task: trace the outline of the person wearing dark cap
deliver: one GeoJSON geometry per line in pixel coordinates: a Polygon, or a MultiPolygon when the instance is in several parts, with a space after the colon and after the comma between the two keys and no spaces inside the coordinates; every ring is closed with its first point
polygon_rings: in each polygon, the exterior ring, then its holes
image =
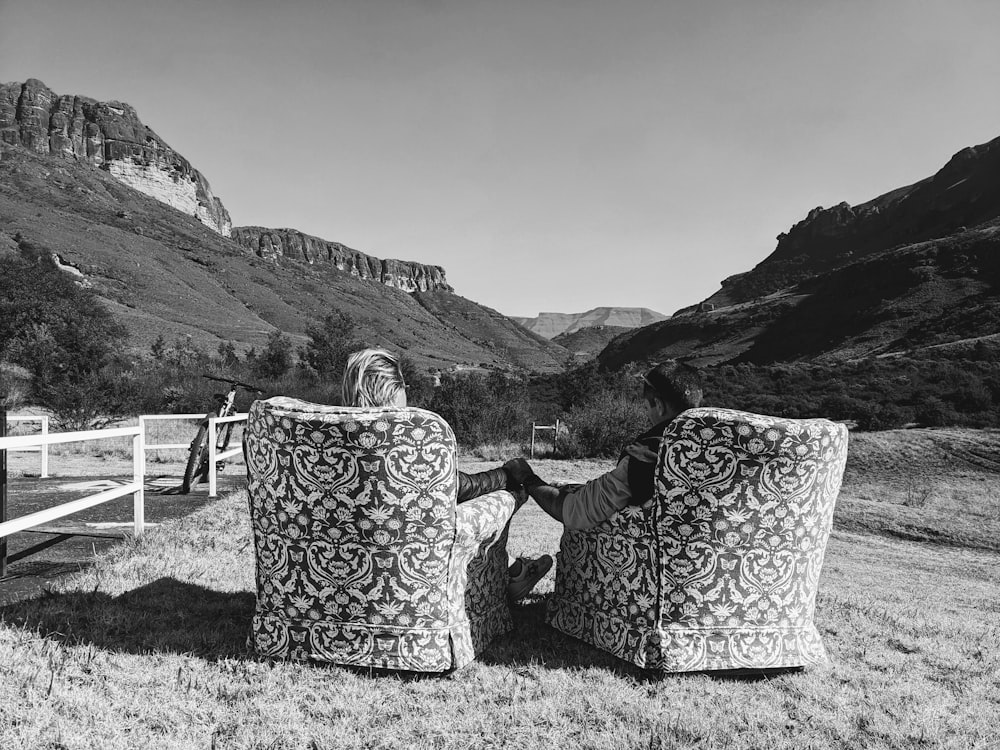
{"type": "Polygon", "coordinates": [[[641,434],[623,450],[614,469],[584,484],[556,487],[539,478],[523,458],[510,460],[503,466],[513,480],[519,482],[544,511],[568,528],[588,529],[598,525],[629,505],[641,505],[653,496],[655,464],[664,431],[669,423],[685,410],[699,406],[704,395],[698,371],[687,365],[669,361],[654,367],[641,376],[642,396],[651,428],[641,434]]]}

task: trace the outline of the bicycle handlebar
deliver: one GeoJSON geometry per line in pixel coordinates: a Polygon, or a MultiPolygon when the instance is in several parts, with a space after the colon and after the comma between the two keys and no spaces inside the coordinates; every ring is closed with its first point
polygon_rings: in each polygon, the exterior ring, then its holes
{"type": "Polygon", "coordinates": [[[260,393],[264,393],[263,389],[253,385],[249,384],[230,378],[219,377],[207,374],[203,374],[202,376],[207,379],[229,384],[234,387],[238,386],[250,391],[260,393]]]}

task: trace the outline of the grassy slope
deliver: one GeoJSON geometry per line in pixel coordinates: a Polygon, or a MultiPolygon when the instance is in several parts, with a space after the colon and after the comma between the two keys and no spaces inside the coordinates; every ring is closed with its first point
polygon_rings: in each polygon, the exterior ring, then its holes
{"type": "Polygon", "coordinates": [[[161,333],[169,339],[186,334],[213,351],[222,341],[260,347],[275,327],[291,335],[297,344],[305,341],[304,331],[333,308],[346,311],[358,321],[362,340],[406,352],[421,364],[442,367],[455,363],[498,366],[512,365],[550,371],[561,368],[548,350],[558,348],[524,338],[515,363],[483,343],[519,327],[496,312],[462,300],[480,318],[481,341],[473,341],[450,319],[446,307],[433,312],[402,291],[324,266],[285,261],[280,266],[247,255],[241,247],[204,227],[200,222],[122,185],[101,170],[5,147],[0,165],[0,249],[8,247],[15,232],[79,268],[130,331],[132,346],[144,349],[161,333]]]}
{"type": "Polygon", "coordinates": [[[621,326],[601,325],[581,328],[571,333],[562,333],[552,339],[553,342],[558,344],[581,359],[592,359],[606,347],[617,336],[632,330],[631,328],[621,326]]]}
{"type": "Polygon", "coordinates": [[[834,361],[940,345],[975,337],[1000,335],[1000,220],[992,220],[982,225],[941,239],[886,251],[816,275],[795,287],[751,301],[704,312],[689,312],[617,337],[598,357],[604,365],[617,366],[630,361],[693,355],[709,363],[735,359],[761,363],[812,359],[834,361]]]}
{"type": "MultiPolygon", "coordinates": [[[[0,609],[0,747],[442,747],[720,747],[749,748],[990,747],[1000,743],[1000,555],[962,545],[962,525],[977,517],[982,528],[975,544],[998,535],[1000,519],[988,520],[1000,483],[990,463],[1000,452],[996,433],[917,431],[853,436],[852,457],[822,578],[816,619],[831,656],[831,665],[777,678],[744,681],[692,675],[654,679],[543,625],[541,598],[533,598],[515,610],[516,632],[500,640],[478,662],[448,678],[401,679],[330,668],[256,661],[243,647],[253,600],[253,560],[243,493],[237,493],[99,558],[94,567],[57,584],[49,596],[0,609]],[[949,544],[927,544],[893,538],[895,523],[916,511],[877,489],[907,474],[904,466],[950,490],[968,490],[959,503],[938,492],[923,508],[943,507],[939,521],[949,544]],[[865,502],[881,505],[882,515],[865,514],[865,502]]],[[[510,550],[516,554],[555,551],[560,529],[531,504],[513,523],[510,550]]],[[[557,480],[583,479],[606,469],[606,462],[538,462],[538,473],[557,480]]],[[[488,464],[464,462],[472,471],[488,464]]],[[[552,578],[539,586],[543,598],[552,578]]]]}
{"type": "Polygon", "coordinates": [[[453,328],[455,332],[487,350],[524,368],[548,371],[561,369],[569,356],[568,352],[560,346],[526,329],[511,319],[492,309],[478,304],[456,294],[437,292],[414,292],[412,298],[435,317],[453,328]]]}

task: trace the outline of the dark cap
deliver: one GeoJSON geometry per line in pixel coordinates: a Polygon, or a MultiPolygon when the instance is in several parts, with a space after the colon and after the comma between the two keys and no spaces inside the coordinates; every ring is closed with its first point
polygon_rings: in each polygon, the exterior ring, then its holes
{"type": "Polygon", "coordinates": [[[638,377],[664,401],[673,405],[681,411],[699,406],[703,397],[703,390],[699,373],[696,369],[688,365],[674,361],[669,361],[657,365],[638,377]]]}

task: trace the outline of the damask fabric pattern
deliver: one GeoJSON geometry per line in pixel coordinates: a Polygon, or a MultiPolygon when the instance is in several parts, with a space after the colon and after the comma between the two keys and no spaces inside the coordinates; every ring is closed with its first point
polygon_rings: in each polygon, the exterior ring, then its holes
{"type": "Polygon", "coordinates": [[[435,413],[413,408],[368,409],[324,406],[281,397],[255,402],[250,411],[244,445],[248,475],[248,491],[257,562],[257,603],[249,641],[264,656],[392,669],[439,672],[463,666],[488,643],[513,627],[505,596],[506,570],[505,527],[514,509],[514,497],[508,492],[491,493],[456,507],[457,476],[454,435],[445,421],[435,413]]]}
{"type": "Polygon", "coordinates": [[[686,411],[667,427],[657,460],[655,497],[644,505],[626,508],[593,530],[563,532],[554,593],[548,603],[547,620],[554,627],[645,668],[669,672],[802,666],[825,661],[825,652],[813,620],[818,583],[847,455],[847,428],[826,420],[789,420],[724,409],[699,408],[686,411]]]}

